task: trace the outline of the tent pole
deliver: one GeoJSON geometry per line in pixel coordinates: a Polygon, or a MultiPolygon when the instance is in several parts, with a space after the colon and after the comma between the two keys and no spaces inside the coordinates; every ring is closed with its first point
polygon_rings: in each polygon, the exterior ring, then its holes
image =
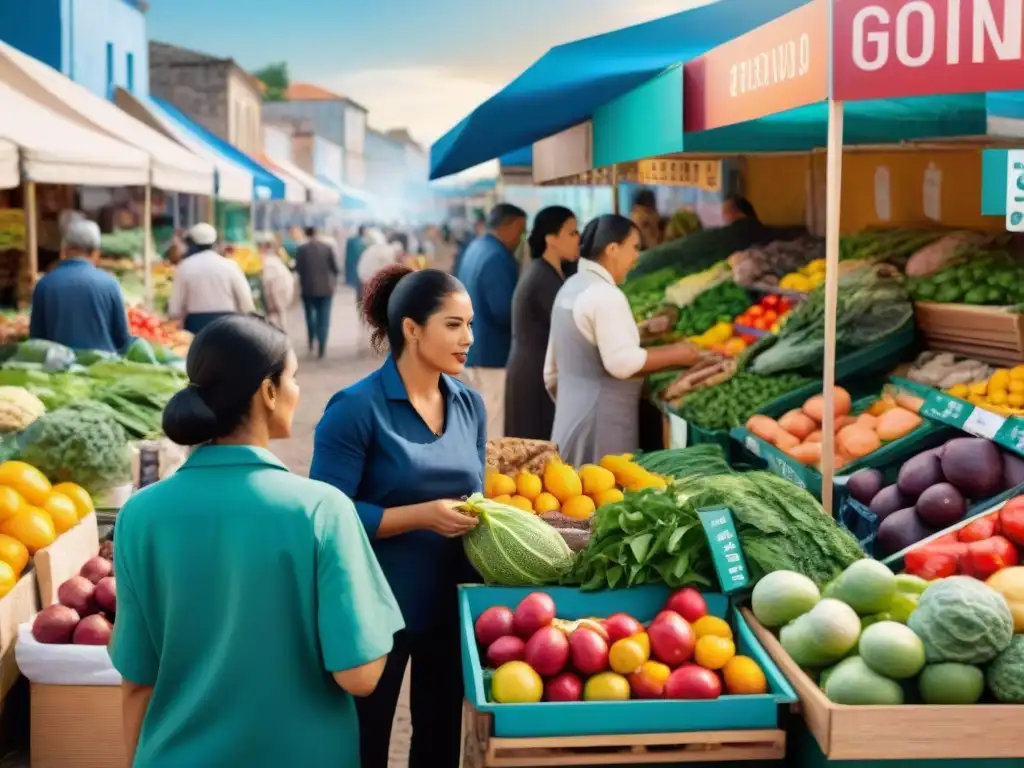
{"type": "Polygon", "coordinates": [[[23,185],[24,209],[27,241],[26,245],[28,260],[28,268],[30,280],[30,286],[34,288],[39,275],[37,210],[36,187],[35,181],[25,181],[23,185]]]}
{"type": "Polygon", "coordinates": [[[839,278],[839,260],[844,106],[843,102],[829,99],[826,186],[826,265],[824,331],[824,370],[823,375],[824,417],[822,427],[822,453],[821,464],[823,508],[827,514],[832,514],[833,488],[835,449],[835,372],[837,309],[839,278]]]}
{"type": "Polygon", "coordinates": [[[618,165],[613,163],[611,171],[611,186],[613,198],[613,213],[620,214],[619,188],[618,181],[618,165]]]}
{"type": "Polygon", "coordinates": [[[152,310],[154,305],[154,291],[152,269],[153,256],[152,241],[152,185],[150,179],[145,186],[144,191],[143,222],[144,242],[143,246],[144,298],[145,304],[148,309],[152,310]]]}

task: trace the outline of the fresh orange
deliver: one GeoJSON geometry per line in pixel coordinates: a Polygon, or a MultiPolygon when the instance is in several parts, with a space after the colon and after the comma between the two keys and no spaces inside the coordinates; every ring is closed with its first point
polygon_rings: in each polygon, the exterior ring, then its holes
{"type": "Polygon", "coordinates": [[[0,523],[22,511],[28,506],[24,498],[13,488],[6,486],[0,486],[0,523]]]}
{"type": "Polygon", "coordinates": [[[48,546],[54,542],[57,536],[54,524],[49,514],[41,508],[29,505],[22,511],[0,524],[0,533],[8,535],[23,543],[27,547],[29,554],[35,554],[38,550],[48,546]]]}
{"type": "Polygon", "coordinates": [[[579,520],[586,520],[593,516],[596,509],[595,503],[590,497],[582,495],[578,495],[565,500],[562,504],[560,511],[564,516],[579,520]]]}
{"type": "Polygon", "coordinates": [[[75,526],[79,519],[75,503],[68,497],[60,493],[53,492],[48,496],[42,507],[51,517],[58,536],[75,526]]]}
{"type": "Polygon", "coordinates": [[[512,505],[512,497],[507,494],[501,494],[490,499],[496,503],[508,505],[512,505]]]}
{"type": "Polygon", "coordinates": [[[0,598],[8,594],[14,587],[17,583],[19,575],[10,565],[5,562],[0,562],[0,598]]]}
{"type": "Polygon", "coordinates": [[[648,634],[644,631],[632,636],[633,640],[640,644],[643,649],[645,654],[649,657],[650,655],[650,643],[648,634]]]}
{"type": "Polygon", "coordinates": [[[694,652],[694,660],[700,666],[710,670],[722,670],[735,655],[735,647],[732,640],[714,635],[705,635],[697,640],[694,652]]]}
{"type": "Polygon", "coordinates": [[[620,489],[616,488],[611,489],[592,496],[596,507],[600,508],[608,504],[620,502],[624,500],[624,494],[620,489]]]}
{"type": "Polygon", "coordinates": [[[29,552],[25,545],[16,539],[8,535],[0,534],[0,561],[6,563],[13,568],[15,572],[19,574],[23,572],[28,563],[29,557],[29,552]]]}
{"type": "Polygon", "coordinates": [[[516,483],[512,478],[506,475],[492,471],[488,471],[485,476],[484,490],[484,494],[487,498],[494,499],[503,496],[510,496],[516,492],[516,483]]]}
{"type": "Polygon", "coordinates": [[[539,674],[523,661],[511,661],[500,666],[493,674],[491,682],[491,691],[492,697],[496,703],[504,704],[540,702],[543,694],[543,682],[539,674]]]}
{"type": "Polygon", "coordinates": [[[762,694],[767,691],[767,682],[764,673],[754,660],[745,656],[734,656],[726,665],[723,671],[726,692],[733,695],[749,695],[762,694]]]}
{"type": "Polygon", "coordinates": [[[733,639],[732,629],[726,621],[716,616],[707,615],[694,622],[692,627],[696,636],[698,639],[706,635],[711,635],[728,639],[733,639]]]}
{"type": "Polygon", "coordinates": [[[630,699],[630,686],[627,678],[614,672],[602,672],[588,679],[585,685],[583,697],[585,701],[623,701],[630,699]]]}
{"type": "Polygon", "coordinates": [[[560,503],[552,494],[545,492],[541,492],[534,501],[533,506],[534,511],[540,515],[556,512],[560,511],[560,503]]]}
{"type": "Polygon", "coordinates": [[[51,491],[51,485],[42,472],[27,463],[19,461],[7,461],[0,464],[0,485],[10,487],[19,492],[29,504],[38,506],[42,504],[51,491]]]}
{"type": "Polygon", "coordinates": [[[539,475],[526,471],[520,471],[515,478],[517,494],[533,502],[543,491],[542,481],[539,475]]]}
{"type": "Polygon", "coordinates": [[[82,519],[95,510],[94,503],[89,493],[83,488],[77,484],[72,482],[63,482],[52,487],[53,492],[62,494],[70,499],[76,507],[78,518],[82,519]]]}
{"type": "Polygon", "coordinates": [[[522,510],[528,512],[533,513],[533,506],[531,500],[521,495],[518,494],[511,497],[509,504],[522,510]]]}
{"type": "Polygon", "coordinates": [[[638,670],[649,657],[649,652],[644,650],[644,642],[634,637],[620,639],[613,643],[609,651],[609,665],[613,671],[621,675],[628,675],[638,670]]]}

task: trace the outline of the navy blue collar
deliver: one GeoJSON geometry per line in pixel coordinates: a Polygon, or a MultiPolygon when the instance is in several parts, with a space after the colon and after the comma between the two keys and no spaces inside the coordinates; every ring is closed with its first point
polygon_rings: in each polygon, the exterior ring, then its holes
{"type": "Polygon", "coordinates": [[[87,258],[81,257],[69,257],[59,261],[54,268],[56,269],[75,266],[76,267],[90,267],[95,266],[87,258]]]}
{"type": "MultiPolygon", "coordinates": [[[[390,400],[403,400],[408,401],[408,393],[399,373],[396,362],[390,353],[379,371],[385,395],[390,400]]],[[[442,393],[447,398],[454,394],[455,388],[449,376],[442,373],[440,377],[440,385],[442,393]]]]}

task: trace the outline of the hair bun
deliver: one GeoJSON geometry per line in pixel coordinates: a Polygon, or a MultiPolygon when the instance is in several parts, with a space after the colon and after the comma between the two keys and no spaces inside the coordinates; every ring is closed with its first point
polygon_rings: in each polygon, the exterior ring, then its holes
{"type": "Polygon", "coordinates": [[[388,305],[390,298],[401,279],[414,271],[404,264],[394,264],[383,268],[373,275],[364,286],[362,304],[362,313],[364,320],[372,330],[371,340],[375,348],[379,349],[386,338],[389,324],[388,317],[388,305]]]}
{"type": "Polygon", "coordinates": [[[201,445],[221,436],[220,422],[216,414],[206,401],[197,387],[191,384],[172,396],[164,410],[162,421],[163,431],[172,442],[184,446],[201,445]]]}

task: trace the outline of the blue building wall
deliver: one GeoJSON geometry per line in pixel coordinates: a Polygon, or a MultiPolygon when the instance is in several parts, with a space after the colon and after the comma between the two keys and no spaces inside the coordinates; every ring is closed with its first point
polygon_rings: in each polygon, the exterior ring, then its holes
{"type": "Polygon", "coordinates": [[[0,39],[53,67],[99,96],[109,98],[115,87],[122,87],[142,97],[148,96],[148,46],[145,15],[139,9],[135,0],[0,0],[0,39]]]}

